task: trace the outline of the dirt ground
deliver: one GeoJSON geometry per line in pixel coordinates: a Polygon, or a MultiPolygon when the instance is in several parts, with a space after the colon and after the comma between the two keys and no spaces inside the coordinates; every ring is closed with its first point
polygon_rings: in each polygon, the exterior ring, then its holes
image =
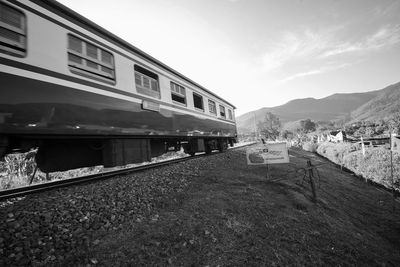
{"type": "Polygon", "coordinates": [[[195,159],[181,164],[192,164],[193,173],[176,174],[190,177],[190,185],[182,192],[170,194],[157,204],[150,217],[142,220],[138,220],[123,228],[106,232],[99,232],[92,238],[96,241],[89,251],[89,256],[93,264],[105,266],[134,265],[165,266],[328,266],[400,266],[400,202],[395,202],[397,206],[394,212],[391,194],[364,182],[348,173],[344,172],[326,160],[306,151],[291,151],[291,164],[270,165],[270,177],[266,178],[266,166],[250,166],[246,164],[245,147],[205,158],[195,159]],[[317,183],[317,202],[313,202],[310,185],[293,171],[297,168],[306,166],[306,156],[311,158],[313,164],[324,164],[319,167],[320,179],[317,183]]]}

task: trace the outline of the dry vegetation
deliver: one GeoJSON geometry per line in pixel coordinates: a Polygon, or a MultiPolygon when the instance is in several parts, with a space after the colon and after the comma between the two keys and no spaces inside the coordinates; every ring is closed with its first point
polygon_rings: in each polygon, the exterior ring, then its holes
{"type": "MultiPolygon", "coordinates": [[[[342,166],[365,178],[389,188],[393,187],[392,186],[390,150],[383,147],[366,147],[365,152],[365,157],[359,147],[354,144],[348,143],[334,143],[327,142],[318,144],[317,153],[327,158],[333,162],[342,166]]],[[[397,189],[399,189],[398,181],[400,177],[400,154],[393,152],[393,172],[394,184],[397,189]]]]}
{"type": "MultiPolygon", "coordinates": [[[[0,161],[0,189],[6,189],[18,187],[23,186],[29,184],[29,178],[33,173],[36,165],[34,161],[34,155],[37,151],[31,151],[33,152],[25,153],[11,154],[4,157],[4,160],[0,161]]],[[[38,174],[37,179],[39,180],[44,179],[45,176],[38,174]]]]}

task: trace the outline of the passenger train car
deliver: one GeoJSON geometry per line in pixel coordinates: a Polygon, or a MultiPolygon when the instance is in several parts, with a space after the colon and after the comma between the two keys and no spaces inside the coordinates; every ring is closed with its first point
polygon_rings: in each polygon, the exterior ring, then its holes
{"type": "Polygon", "coordinates": [[[25,152],[37,147],[36,162],[43,172],[61,171],[86,166],[102,165],[108,167],[146,161],[171,149],[184,148],[187,153],[193,154],[201,151],[209,153],[213,150],[225,150],[228,144],[234,144],[237,136],[233,105],[190,79],[56,1],[48,0],[0,0],[0,157],[15,151],[25,152]]]}

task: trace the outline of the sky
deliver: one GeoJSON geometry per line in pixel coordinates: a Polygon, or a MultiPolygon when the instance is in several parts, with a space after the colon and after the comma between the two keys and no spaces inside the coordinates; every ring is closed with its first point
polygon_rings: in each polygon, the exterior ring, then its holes
{"type": "Polygon", "coordinates": [[[293,99],[310,97],[321,98],[337,93],[363,92],[380,89],[400,81],[400,0],[113,0],[58,0],[63,4],[108,30],[230,102],[236,106],[236,116],[264,107],[271,107],[281,105],[293,99]]]}

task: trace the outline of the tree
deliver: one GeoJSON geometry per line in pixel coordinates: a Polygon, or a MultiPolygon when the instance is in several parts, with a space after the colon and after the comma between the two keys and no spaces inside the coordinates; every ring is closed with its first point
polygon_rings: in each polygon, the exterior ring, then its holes
{"type": "Polygon", "coordinates": [[[366,132],[366,128],[363,126],[360,127],[356,130],[354,134],[358,136],[364,136],[366,132]]]}
{"type": "Polygon", "coordinates": [[[392,133],[396,133],[399,134],[400,132],[400,113],[396,113],[389,119],[388,124],[389,131],[392,133]]]}
{"type": "Polygon", "coordinates": [[[286,140],[290,140],[293,139],[294,135],[293,132],[292,132],[288,130],[285,130],[281,132],[280,135],[281,138],[286,140]]]}
{"type": "Polygon", "coordinates": [[[309,119],[305,119],[307,120],[302,120],[300,121],[300,125],[306,134],[307,133],[315,131],[316,125],[314,122],[309,119]]]}
{"type": "Polygon", "coordinates": [[[375,128],[375,127],[374,127],[369,126],[365,127],[365,135],[368,137],[372,137],[376,135],[375,128]]]}
{"type": "Polygon", "coordinates": [[[257,129],[260,133],[263,136],[267,139],[271,139],[274,140],[279,136],[281,125],[279,118],[271,112],[267,112],[265,116],[263,121],[258,122],[257,127],[257,129]]]}

